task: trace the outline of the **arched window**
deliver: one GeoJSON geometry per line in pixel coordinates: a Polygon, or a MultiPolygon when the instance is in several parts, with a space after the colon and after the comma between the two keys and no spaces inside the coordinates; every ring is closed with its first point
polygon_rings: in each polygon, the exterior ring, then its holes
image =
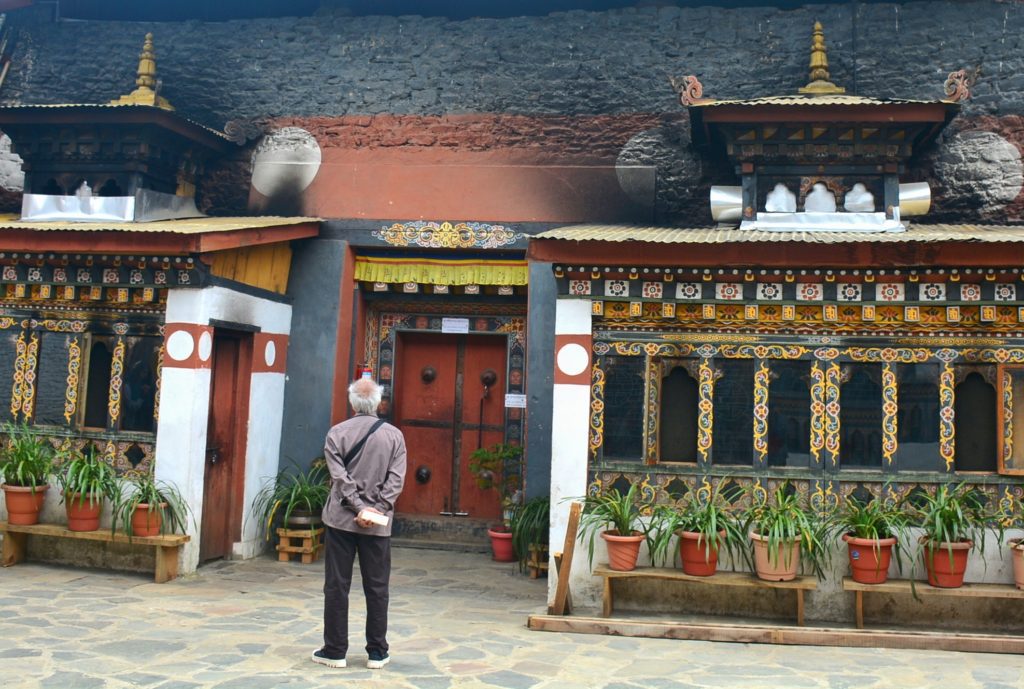
{"type": "Polygon", "coordinates": [[[663,379],[660,424],[660,461],[677,462],[697,462],[698,383],[685,367],[677,366],[663,379]]]}
{"type": "Polygon", "coordinates": [[[104,340],[94,340],[90,349],[89,356],[83,423],[84,427],[101,428],[106,428],[108,416],[108,406],[112,356],[111,349],[104,340]]]}
{"type": "Polygon", "coordinates": [[[955,424],[955,470],[960,471],[975,471],[994,472],[997,468],[998,443],[997,438],[997,417],[996,392],[994,386],[987,381],[981,371],[971,371],[956,385],[954,394],[955,424]]]}
{"type": "Polygon", "coordinates": [[[881,372],[879,364],[848,364],[843,371],[843,382],[840,389],[840,468],[880,468],[882,464],[881,447],[882,409],[881,372]]]}

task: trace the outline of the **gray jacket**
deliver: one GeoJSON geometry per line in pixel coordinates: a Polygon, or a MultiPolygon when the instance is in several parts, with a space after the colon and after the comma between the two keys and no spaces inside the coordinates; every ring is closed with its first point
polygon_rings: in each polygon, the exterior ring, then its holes
{"type": "Polygon", "coordinates": [[[368,439],[359,453],[351,460],[346,470],[341,458],[364,437],[377,420],[377,415],[360,414],[331,428],[326,437],[324,455],[332,480],[331,491],[322,516],[324,523],[333,528],[365,535],[390,536],[395,503],[403,488],[406,469],[406,445],[401,431],[388,423],[381,425],[368,439]],[[387,526],[373,525],[367,528],[358,526],[355,520],[357,513],[367,507],[372,507],[391,518],[387,526]]]}

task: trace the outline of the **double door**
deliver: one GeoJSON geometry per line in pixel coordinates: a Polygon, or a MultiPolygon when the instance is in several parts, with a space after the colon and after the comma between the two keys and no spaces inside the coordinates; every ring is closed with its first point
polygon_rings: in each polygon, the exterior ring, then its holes
{"type": "Polygon", "coordinates": [[[468,467],[471,453],[479,447],[486,447],[504,440],[504,397],[506,389],[507,338],[503,335],[413,333],[398,333],[394,372],[393,423],[404,432],[408,450],[408,464],[405,488],[397,504],[398,512],[416,515],[438,515],[493,519],[501,516],[500,497],[496,489],[480,489],[468,467]]]}

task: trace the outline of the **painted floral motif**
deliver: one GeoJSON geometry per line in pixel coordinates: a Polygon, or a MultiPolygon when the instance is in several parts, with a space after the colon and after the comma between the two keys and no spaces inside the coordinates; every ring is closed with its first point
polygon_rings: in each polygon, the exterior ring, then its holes
{"type": "Polygon", "coordinates": [[[757,286],[757,299],[765,301],[774,301],[781,300],[783,296],[782,286],[777,283],[759,283],[757,286]]]}
{"type": "Polygon", "coordinates": [[[16,281],[18,280],[16,267],[8,265],[3,267],[2,279],[6,281],[16,281]]]}
{"type": "Polygon", "coordinates": [[[691,300],[700,299],[702,295],[702,287],[700,283],[694,283],[680,283],[676,285],[676,291],[675,298],[682,300],[691,300]]]}
{"type": "Polygon", "coordinates": [[[116,427],[121,411],[121,400],[122,378],[126,345],[122,335],[117,341],[112,354],[110,382],[108,396],[108,411],[111,423],[116,427]]]}
{"type": "Polygon", "coordinates": [[[78,268],[77,273],[76,282],[88,284],[92,282],[92,276],[90,270],[86,268],[78,268]]]}
{"type": "Polygon", "coordinates": [[[960,286],[960,297],[961,301],[981,301],[981,290],[980,285],[974,284],[965,284],[960,286]]]}
{"type": "Polygon", "coordinates": [[[612,297],[624,297],[629,296],[629,281],[625,280],[605,280],[605,296],[612,297]]]}
{"type": "Polygon", "coordinates": [[[743,296],[742,283],[716,283],[716,299],[723,300],[742,300],[743,296]]]}
{"type": "Polygon", "coordinates": [[[143,274],[141,270],[131,270],[129,281],[130,284],[135,285],[142,284],[144,280],[143,274]]]}
{"type": "Polygon", "coordinates": [[[483,223],[463,223],[415,221],[408,223],[395,223],[372,232],[374,237],[393,246],[417,246],[425,248],[470,248],[491,249],[509,245],[527,236],[500,225],[494,225],[483,223]]]}
{"type": "Polygon", "coordinates": [[[569,293],[572,295],[583,296],[591,294],[591,280],[569,280],[569,293]]]}
{"type": "Polygon", "coordinates": [[[67,422],[70,425],[77,409],[78,385],[81,360],[81,350],[77,336],[71,338],[67,341],[68,355],[68,361],[65,396],[64,415],[67,422]]]}
{"type": "Polygon", "coordinates": [[[53,282],[63,283],[67,281],[67,270],[63,267],[55,267],[53,271],[53,282]]]}
{"type": "Polygon", "coordinates": [[[922,283],[919,287],[919,293],[921,301],[941,301],[946,299],[946,285],[943,283],[922,283]]]}
{"type": "Polygon", "coordinates": [[[955,459],[954,433],[955,428],[954,393],[954,373],[953,366],[949,363],[945,363],[941,371],[939,381],[940,415],[939,443],[940,455],[944,461],[948,472],[953,470],[955,459]]]}
{"type": "Polygon", "coordinates": [[[876,285],[876,301],[893,302],[897,302],[904,301],[904,296],[905,292],[904,285],[900,283],[882,283],[876,285]]]}
{"type": "Polygon", "coordinates": [[[891,363],[885,363],[882,370],[883,416],[882,429],[883,433],[882,446],[882,454],[887,466],[892,465],[897,446],[898,412],[897,379],[891,363]]]}
{"type": "Polygon", "coordinates": [[[34,282],[38,282],[42,281],[42,272],[41,268],[37,267],[30,267],[27,272],[27,277],[28,281],[34,282]]]}
{"type": "Polygon", "coordinates": [[[185,270],[179,270],[177,280],[179,285],[187,285],[191,283],[191,278],[189,272],[185,270]]]}
{"type": "Polygon", "coordinates": [[[797,301],[820,301],[823,297],[823,286],[819,283],[797,283],[796,295],[797,301]]]}
{"type": "Polygon", "coordinates": [[[768,424],[769,370],[765,362],[760,360],[759,367],[755,372],[754,383],[753,442],[754,450],[757,454],[757,461],[764,462],[768,451],[768,444],[767,440],[768,424]]]}
{"type": "Polygon", "coordinates": [[[825,427],[823,422],[825,410],[825,376],[820,362],[814,362],[811,369],[811,417],[810,440],[810,451],[815,464],[821,464],[821,453],[824,448],[825,427]]]}
{"type": "Polygon", "coordinates": [[[707,463],[712,443],[713,413],[714,371],[707,359],[702,359],[698,370],[699,386],[698,390],[699,398],[698,432],[697,447],[701,460],[707,463]]]}
{"type": "Polygon", "coordinates": [[[863,287],[860,283],[842,283],[837,286],[837,300],[841,302],[854,302],[861,301],[862,297],[863,287]]]}
{"type": "Polygon", "coordinates": [[[102,280],[104,284],[113,284],[119,282],[119,271],[114,268],[107,268],[103,270],[102,276],[102,280]]]}
{"type": "Polygon", "coordinates": [[[1002,283],[995,285],[994,294],[995,301],[1014,301],[1016,298],[1016,289],[1015,285],[1002,283]]]}
{"type": "Polygon", "coordinates": [[[162,270],[154,272],[153,280],[155,285],[166,285],[168,281],[167,272],[162,270]]]}
{"type": "Polygon", "coordinates": [[[659,281],[644,281],[642,288],[642,297],[660,299],[663,293],[663,283],[659,281]]]}

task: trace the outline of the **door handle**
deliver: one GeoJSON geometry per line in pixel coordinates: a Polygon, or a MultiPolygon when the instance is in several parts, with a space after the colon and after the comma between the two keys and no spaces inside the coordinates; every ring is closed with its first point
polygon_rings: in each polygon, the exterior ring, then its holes
{"type": "Polygon", "coordinates": [[[206,453],[209,460],[210,464],[216,464],[219,458],[219,447],[215,447],[211,448],[207,448],[206,453]]]}

